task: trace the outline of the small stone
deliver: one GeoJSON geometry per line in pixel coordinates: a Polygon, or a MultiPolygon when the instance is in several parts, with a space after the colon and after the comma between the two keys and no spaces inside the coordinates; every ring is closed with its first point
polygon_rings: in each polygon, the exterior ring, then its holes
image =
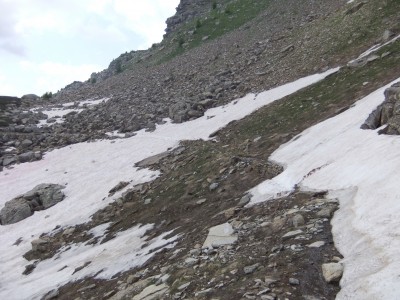
{"type": "Polygon", "coordinates": [[[75,227],[72,227],[65,229],[63,233],[63,235],[67,236],[73,234],[75,231],[75,227]]]}
{"type": "Polygon", "coordinates": [[[21,146],[25,148],[28,147],[34,143],[31,141],[32,140],[26,139],[21,142],[21,146]]]}
{"type": "Polygon", "coordinates": [[[94,289],[96,286],[96,284],[92,284],[90,285],[77,290],[77,292],[82,292],[87,290],[94,289]]]}
{"type": "Polygon", "coordinates": [[[234,231],[232,227],[229,223],[225,223],[217,226],[215,226],[209,229],[209,233],[202,247],[204,248],[219,247],[224,245],[228,245],[232,244],[236,242],[238,238],[235,234],[234,236],[234,231]]]}
{"type": "Polygon", "coordinates": [[[265,288],[267,289],[264,289],[257,293],[257,296],[259,296],[267,293],[271,291],[269,288],[265,288]]]}
{"type": "Polygon", "coordinates": [[[36,265],[34,264],[30,264],[26,266],[25,265],[25,269],[23,273],[21,274],[25,275],[29,275],[36,267],[36,265]]]}
{"type": "Polygon", "coordinates": [[[32,246],[32,250],[35,251],[45,251],[46,247],[47,247],[48,241],[43,239],[37,238],[39,239],[36,239],[31,242],[32,246]]]}
{"type": "Polygon", "coordinates": [[[323,241],[318,241],[316,242],[315,242],[311,244],[307,245],[307,247],[312,248],[317,248],[321,247],[325,245],[325,242],[323,241]]]}
{"type": "Polygon", "coordinates": [[[144,200],[144,204],[147,205],[151,203],[152,199],[150,198],[148,198],[144,200]]]}
{"type": "Polygon", "coordinates": [[[219,186],[219,184],[217,183],[213,183],[209,186],[209,190],[212,191],[216,190],[219,186]]]}
{"type": "Polygon", "coordinates": [[[329,283],[332,282],[338,282],[341,278],[343,274],[344,268],[342,264],[338,263],[327,263],[322,265],[322,270],[325,281],[329,283]]]}
{"type": "Polygon", "coordinates": [[[241,199],[238,204],[239,207],[243,207],[249,203],[251,199],[251,195],[249,194],[245,194],[247,195],[244,195],[241,199]]]}
{"type": "Polygon", "coordinates": [[[269,295],[262,295],[261,298],[263,300],[274,300],[277,298],[275,296],[269,295]]]}
{"type": "Polygon", "coordinates": [[[297,230],[288,232],[283,236],[282,237],[285,241],[285,239],[289,239],[299,235],[303,233],[303,231],[301,230],[297,230]]]}
{"type": "Polygon", "coordinates": [[[305,220],[303,216],[300,214],[295,214],[297,215],[293,216],[292,221],[293,226],[297,228],[298,227],[303,226],[305,224],[305,220]]]}
{"type": "Polygon", "coordinates": [[[289,284],[294,285],[299,285],[300,283],[300,281],[298,279],[294,278],[289,278],[289,284]]]}
{"type": "Polygon", "coordinates": [[[162,297],[168,290],[169,289],[167,285],[166,284],[162,284],[157,286],[156,285],[152,285],[148,286],[139,294],[133,297],[132,300],[136,300],[153,299],[166,299],[162,297]]]}
{"type": "Polygon", "coordinates": [[[199,248],[195,249],[190,250],[190,255],[195,256],[197,256],[201,254],[201,249],[199,248]]]}
{"type": "Polygon", "coordinates": [[[261,264],[257,263],[256,264],[244,267],[243,271],[244,271],[245,274],[252,274],[260,265],[261,264]]]}
{"type": "Polygon", "coordinates": [[[182,284],[182,285],[178,287],[178,290],[181,291],[185,290],[191,283],[192,282],[187,282],[189,283],[182,284]]]}
{"type": "Polygon", "coordinates": [[[329,207],[325,207],[318,212],[317,213],[316,215],[319,217],[324,218],[330,218],[332,215],[335,209],[333,207],[327,206],[329,207]]]}
{"type": "Polygon", "coordinates": [[[209,289],[202,290],[198,292],[195,293],[196,298],[197,296],[201,296],[212,292],[214,290],[211,288],[207,288],[209,289]]]}
{"type": "Polygon", "coordinates": [[[134,275],[129,275],[127,279],[127,283],[130,284],[134,283],[135,282],[139,279],[139,277],[134,275]]]}
{"type": "Polygon", "coordinates": [[[196,258],[190,258],[192,257],[185,259],[185,265],[189,267],[191,267],[197,264],[198,263],[198,259],[196,258]]]}
{"type": "Polygon", "coordinates": [[[196,202],[197,205],[200,205],[206,202],[208,200],[204,198],[202,199],[200,199],[197,201],[196,202]]]}

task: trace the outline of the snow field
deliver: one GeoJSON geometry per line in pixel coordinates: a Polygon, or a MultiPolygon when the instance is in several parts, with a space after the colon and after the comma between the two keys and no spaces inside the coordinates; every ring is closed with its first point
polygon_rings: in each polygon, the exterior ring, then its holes
{"type": "MultiPolygon", "coordinates": [[[[17,165],[0,173],[0,208],[7,201],[30,190],[40,183],[52,183],[66,185],[64,191],[66,198],[56,205],[44,211],[37,212],[32,216],[18,223],[0,227],[0,299],[36,299],[48,291],[72,280],[78,280],[95,274],[103,270],[98,276],[105,279],[110,278],[117,273],[142,264],[155,253],[149,254],[150,250],[160,246],[166,246],[175,241],[176,237],[165,240],[166,233],[153,239],[146,248],[141,249],[146,228],[151,228],[151,224],[133,228],[120,233],[113,239],[101,245],[89,246],[85,244],[77,244],[57,255],[57,260],[54,258],[38,263],[36,269],[29,276],[21,275],[28,262],[21,256],[31,249],[31,241],[37,238],[43,233],[50,232],[58,225],[64,228],[88,222],[93,214],[115,200],[127,189],[137,184],[148,182],[160,174],[146,169],[136,169],[134,164],[148,157],[161,153],[178,146],[181,140],[209,139],[209,135],[234,120],[239,120],[263,106],[319,81],[338,70],[337,68],[323,73],[309,76],[256,95],[250,94],[227,105],[208,110],[203,117],[181,124],[166,123],[157,127],[154,132],[139,131],[136,136],[130,138],[77,144],[69,146],[46,153],[41,161],[17,165]],[[108,198],[108,191],[121,181],[130,181],[130,186],[108,198]],[[74,269],[91,260],[90,265],[72,275],[74,269]],[[13,245],[18,239],[23,241],[18,245],[13,245]],[[67,268],[60,270],[66,264],[67,268]]],[[[93,229],[93,234],[99,236],[107,227],[93,229]]]]}

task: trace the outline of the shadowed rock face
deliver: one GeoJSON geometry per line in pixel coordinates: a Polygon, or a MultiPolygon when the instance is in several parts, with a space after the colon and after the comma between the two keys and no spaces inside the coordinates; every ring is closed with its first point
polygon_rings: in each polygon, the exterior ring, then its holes
{"type": "Polygon", "coordinates": [[[0,220],[2,225],[4,225],[16,223],[32,215],[35,211],[42,210],[46,209],[54,205],[63,200],[65,196],[61,190],[66,187],[61,185],[53,184],[40,184],[30,191],[7,202],[0,212],[0,220]]]}
{"type": "Polygon", "coordinates": [[[387,125],[386,127],[379,131],[379,133],[387,134],[392,135],[400,135],[400,82],[393,84],[390,88],[385,90],[385,98],[384,102],[375,109],[369,116],[365,122],[361,127],[363,129],[376,129],[385,125],[387,125]]]}

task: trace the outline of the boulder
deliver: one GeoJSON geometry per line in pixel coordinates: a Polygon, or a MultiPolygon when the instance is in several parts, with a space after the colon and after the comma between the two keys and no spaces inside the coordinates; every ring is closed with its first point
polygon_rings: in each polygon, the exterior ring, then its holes
{"type": "Polygon", "coordinates": [[[64,195],[62,191],[61,190],[65,188],[64,186],[55,184],[41,184],[37,186],[34,189],[27,193],[25,195],[30,198],[34,195],[33,198],[39,198],[39,203],[41,203],[43,207],[43,209],[46,209],[52,206],[53,206],[64,199],[64,195]]]}
{"type": "Polygon", "coordinates": [[[33,189],[24,194],[6,202],[4,207],[0,210],[0,221],[2,225],[12,224],[20,221],[32,215],[34,211],[46,209],[56,204],[64,199],[64,195],[62,191],[61,191],[65,186],[54,184],[40,184],[33,189]]]}
{"type": "Polygon", "coordinates": [[[342,264],[338,263],[327,263],[322,265],[322,270],[325,281],[329,283],[330,282],[338,282],[341,278],[343,274],[344,269],[342,264]]]}
{"type": "Polygon", "coordinates": [[[11,224],[16,223],[32,215],[33,213],[31,210],[29,203],[23,198],[16,198],[12,200],[5,203],[5,206],[1,209],[0,214],[0,220],[2,225],[11,224]]]}
{"type": "Polygon", "coordinates": [[[19,155],[18,158],[21,163],[28,162],[34,159],[35,157],[34,152],[30,151],[19,155]]]}

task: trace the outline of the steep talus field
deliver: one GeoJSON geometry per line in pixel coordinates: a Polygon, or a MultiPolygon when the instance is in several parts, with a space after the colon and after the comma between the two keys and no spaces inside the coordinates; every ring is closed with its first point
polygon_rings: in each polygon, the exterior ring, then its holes
{"type": "Polygon", "coordinates": [[[398,220],[400,191],[396,179],[400,167],[398,129],[400,125],[397,111],[400,89],[396,83],[400,77],[400,52],[399,1],[288,0],[182,1],[175,16],[167,20],[167,29],[163,41],[144,51],[131,51],[113,60],[108,69],[93,75],[85,82],[74,82],[48,99],[26,100],[0,98],[0,251],[0,298],[7,299],[323,299],[396,299],[400,297],[398,220]]]}

